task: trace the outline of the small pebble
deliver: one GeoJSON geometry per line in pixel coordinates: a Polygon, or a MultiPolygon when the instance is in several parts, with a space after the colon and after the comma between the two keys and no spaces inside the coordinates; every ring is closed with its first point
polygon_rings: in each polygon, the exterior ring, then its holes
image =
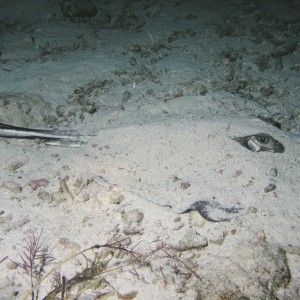
{"type": "Polygon", "coordinates": [[[212,232],[211,231],[209,238],[209,242],[214,244],[221,245],[223,242],[226,236],[226,232],[220,231],[221,230],[216,230],[212,232]]]}
{"type": "Polygon", "coordinates": [[[11,222],[12,218],[12,215],[11,214],[7,216],[4,216],[0,217],[0,225],[3,224],[11,222]]]}
{"type": "Polygon", "coordinates": [[[272,177],[277,177],[278,173],[277,169],[275,168],[271,168],[268,173],[269,176],[272,177]]]}
{"type": "Polygon", "coordinates": [[[184,227],[184,223],[176,223],[175,225],[171,227],[173,231],[174,230],[176,230],[174,231],[179,230],[184,227]]]}
{"type": "Polygon", "coordinates": [[[131,66],[136,66],[137,64],[137,62],[135,58],[131,57],[130,56],[129,63],[131,66]]]}
{"type": "Polygon", "coordinates": [[[19,161],[14,161],[10,163],[4,168],[9,171],[14,171],[18,169],[23,166],[23,162],[19,161]]]}
{"type": "Polygon", "coordinates": [[[91,1],[87,0],[78,0],[74,1],[59,0],[58,2],[62,13],[64,17],[71,18],[91,18],[96,16],[97,12],[97,8],[91,1]]]}
{"type": "Polygon", "coordinates": [[[111,198],[109,199],[111,203],[115,204],[119,204],[124,200],[124,196],[123,195],[119,195],[113,194],[109,197],[111,198]]]}
{"type": "Polygon", "coordinates": [[[181,182],[180,184],[180,188],[184,190],[188,189],[189,188],[191,184],[188,182],[181,182]]]}
{"type": "Polygon", "coordinates": [[[28,187],[29,186],[34,190],[35,190],[40,187],[44,187],[48,185],[49,183],[49,181],[45,179],[41,178],[43,179],[32,180],[28,183],[28,187]]]}
{"type": "Polygon", "coordinates": [[[38,193],[37,197],[44,202],[50,204],[53,200],[52,196],[47,192],[45,191],[42,191],[38,192],[38,193]]]}
{"type": "Polygon", "coordinates": [[[178,217],[175,217],[174,222],[180,222],[181,221],[181,217],[180,216],[176,216],[178,217]]]}
{"type": "Polygon", "coordinates": [[[146,95],[151,95],[155,92],[153,88],[150,88],[146,90],[146,95]]]}
{"type": "Polygon", "coordinates": [[[22,189],[21,185],[12,181],[5,181],[1,184],[1,188],[2,187],[14,193],[21,193],[22,189]]]}
{"type": "Polygon", "coordinates": [[[131,45],[128,47],[128,49],[129,51],[134,52],[138,52],[142,49],[141,48],[139,45],[135,44],[131,45]]]}
{"type": "Polygon", "coordinates": [[[258,241],[266,241],[266,236],[264,230],[260,229],[262,230],[259,230],[255,232],[255,236],[258,241]]]}
{"type": "Polygon", "coordinates": [[[136,72],[134,72],[138,75],[146,75],[150,72],[149,71],[147,67],[143,65],[139,65],[138,67],[137,65],[136,72]]]}
{"type": "Polygon", "coordinates": [[[127,102],[131,96],[130,92],[128,91],[124,91],[122,95],[121,103],[123,104],[127,102]]]}
{"type": "Polygon", "coordinates": [[[257,208],[253,206],[250,206],[247,210],[248,213],[251,213],[256,214],[257,212],[257,208]]]}
{"type": "Polygon", "coordinates": [[[18,266],[15,262],[11,261],[7,263],[7,268],[10,270],[15,270],[18,266]]]}
{"type": "Polygon", "coordinates": [[[55,204],[60,204],[66,201],[67,199],[65,194],[60,192],[56,192],[51,195],[52,199],[55,204]]]}
{"type": "Polygon", "coordinates": [[[115,69],[114,74],[119,76],[127,74],[127,70],[123,69],[118,69],[120,70],[116,70],[115,69]]]}
{"type": "Polygon", "coordinates": [[[276,185],[272,183],[271,183],[266,187],[264,188],[264,192],[267,193],[268,193],[276,189],[276,185]]]}
{"type": "Polygon", "coordinates": [[[86,194],[83,194],[82,199],[83,202],[86,202],[90,200],[90,195],[88,193],[84,193],[86,194]]]}
{"type": "Polygon", "coordinates": [[[139,227],[140,226],[128,225],[125,228],[124,226],[123,233],[126,235],[142,235],[144,233],[144,229],[139,227]]]}
{"type": "Polygon", "coordinates": [[[144,216],[143,212],[137,209],[134,209],[128,212],[123,215],[123,220],[128,224],[139,223],[143,220],[144,216]]]}
{"type": "Polygon", "coordinates": [[[87,222],[91,219],[90,218],[89,216],[85,216],[82,220],[82,224],[88,223],[87,222]]]}
{"type": "Polygon", "coordinates": [[[58,243],[65,249],[76,251],[79,251],[80,249],[80,245],[78,243],[70,241],[68,238],[63,237],[59,239],[58,243]]]}
{"type": "Polygon", "coordinates": [[[207,238],[204,236],[200,235],[193,230],[190,230],[186,232],[183,237],[178,243],[176,247],[181,252],[193,249],[196,249],[206,247],[208,244],[207,238]]]}

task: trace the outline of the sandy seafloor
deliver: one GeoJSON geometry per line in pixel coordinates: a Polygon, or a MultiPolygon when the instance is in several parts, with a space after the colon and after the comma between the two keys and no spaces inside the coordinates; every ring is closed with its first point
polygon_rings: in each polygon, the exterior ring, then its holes
{"type": "MultiPolygon", "coordinates": [[[[300,299],[300,189],[300,46],[300,1],[208,1],[194,0],[94,1],[98,14],[93,18],[71,20],[63,16],[58,0],[42,1],[0,0],[0,122],[18,126],[79,131],[84,144],[78,148],[49,146],[34,140],[0,138],[0,299],[30,299],[30,275],[16,265],[21,263],[31,238],[40,236],[40,250],[47,248],[54,261],[33,273],[34,285],[52,269],[56,271],[39,284],[34,295],[39,300],[49,295],[56,274],[56,285],[65,277],[67,283],[66,299],[300,299]],[[178,215],[194,201],[214,201],[225,207],[242,207],[239,216],[228,221],[210,222],[194,211],[178,215]],[[284,153],[252,152],[232,139],[266,132],[285,146],[284,153]],[[55,267],[72,254],[97,244],[118,242],[140,258],[140,262],[114,248],[89,251],[55,267]],[[45,185],[34,189],[28,183],[42,178],[45,185]],[[270,118],[281,125],[281,129],[258,118],[260,116],[270,118]],[[268,190],[270,183],[276,189],[268,190]]],[[[63,299],[59,292],[53,299],[63,299]]]]}

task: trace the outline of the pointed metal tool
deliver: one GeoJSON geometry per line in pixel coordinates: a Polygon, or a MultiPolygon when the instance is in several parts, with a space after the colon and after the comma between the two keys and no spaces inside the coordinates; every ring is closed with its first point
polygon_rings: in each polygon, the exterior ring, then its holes
{"type": "Polygon", "coordinates": [[[10,138],[29,139],[34,139],[38,138],[39,139],[46,144],[58,146],[75,147],[79,147],[83,142],[77,140],[82,135],[75,131],[69,130],[64,131],[60,131],[55,129],[37,129],[20,127],[9,125],[0,122],[0,137],[10,138]]]}

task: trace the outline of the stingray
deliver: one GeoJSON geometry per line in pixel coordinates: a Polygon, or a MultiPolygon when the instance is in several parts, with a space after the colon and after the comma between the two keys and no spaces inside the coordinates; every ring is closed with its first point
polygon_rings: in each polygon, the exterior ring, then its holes
{"type": "Polygon", "coordinates": [[[192,211],[196,211],[206,220],[212,222],[216,222],[229,221],[233,218],[240,216],[240,211],[244,209],[240,207],[226,207],[216,202],[212,201],[196,201],[188,207],[183,211],[180,214],[186,213],[192,211]]]}
{"type": "Polygon", "coordinates": [[[234,138],[234,140],[241,144],[241,145],[254,152],[267,151],[275,153],[283,153],[284,151],[284,146],[270,135],[265,133],[260,133],[256,134],[243,137],[238,137],[234,138]]]}

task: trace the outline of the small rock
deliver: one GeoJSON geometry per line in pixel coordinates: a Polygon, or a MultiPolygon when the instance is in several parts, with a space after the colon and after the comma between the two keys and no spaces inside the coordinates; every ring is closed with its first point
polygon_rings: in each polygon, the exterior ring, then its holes
{"type": "Polygon", "coordinates": [[[19,161],[14,161],[10,163],[4,168],[9,171],[14,171],[18,169],[23,166],[23,162],[19,161]]]}
{"type": "Polygon", "coordinates": [[[140,52],[141,51],[141,47],[137,44],[133,44],[129,46],[128,49],[130,52],[140,52]]]}
{"type": "Polygon", "coordinates": [[[253,206],[249,206],[251,207],[248,207],[247,212],[248,213],[256,214],[257,212],[257,208],[253,206]]]}
{"type": "Polygon", "coordinates": [[[7,263],[7,268],[10,270],[14,270],[18,267],[16,263],[12,261],[11,261],[7,263]]]}
{"type": "Polygon", "coordinates": [[[83,216],[82,223],[83,224],[84,224],[88,222],[89,220],[90,222],[90,217],[89,216],[85,216],[84,218],[83,216]]]}
{"type": "Polygon", "coordinates": [[[272,183],[271,183],[266,187],[264,188],[264,192],[267,193],[268,193],[276,189],[276,185],[272,183]]]}
{"type": "Polygon", "coordinates": [[[207,90],[206,86],[205,86],[202,84],[199,83],[194,85],[193,86],[192,92],[197,95],[205,96],[207,94],[207,90]]]}
{"type": "Polygon", "coordinates": [[[262,230],[257,230],[255,233],[255,238],[259,241],[266,241],[266,236],[264,230],[260,229],[262,230]]]}
{"type": "Polygon", "coordinates": [[[226,235],[227,234],[222,231],[217,231],[213,232],[209,238],[210,243],[220,245],[222,244],[225,238],[226,235]]]}
{"type": "Polygon", "coordinates": [[[278,173],[277,169],[275,168],[271,168],[268,173],[269,176],[275,178],[273,177],[277,177],[278,173]]]}
{"type": "Polygon", "coordinates": [[[115,204],[119,204],[124,200],[124,196],[122,195],[120,195],[112,194],[109,199],[111,203],[115,204]]]}
{"type": "Polygon", "coordinates": [[[46,203],[50,204],[53,200],[52,196],[47,192],[45,191],[41,191],[37,193],[39,194],[37,195],[39,199],[46,203]]]}
{"type": "Polygon", "coordinates": [[[130,225],[134,223],[139,223],[143,220],[144,216],[143,212],[137,209],[134,209],[128,212],[123,215],[123,220],[124,220],[126,224],[130,225]]]}
{"type": "Polygon", "coordinates": [[[119,76],[127,74],[127,70],[125,69],[117,69],[119,70],[115,70],[114,73],[115,75],[119,76]]]}
{"type": "Polygon", "coordinates": [[[34,190],[35,190],[40,187],[44,187],[49,185],[49,181],[43,178],[41,179],[32,180],[28,183],[28,187],[29,186],[34,190]]]}
{"type": "Polygon", "coordinates": [[[90,194],[86,193],[84,195],[83,193],[82,200],[84,202],[86,202],[90,200],[90,194]]]}
{"type": "Polygon", "coordinates": [[[176,247],[181,252],[193,249],[196,249],[206,247],[208,244],[208,242],[206,237],[198,234],[197,232],[193,230],[190,230],[186,232],[184,236],[178,243],[176,247]]]}
{"type": "Polygon", "coordinates": [[[185,190],[189,188],[191,184],[188,182],[181,182],[180,187],[181,189],[185,190]]]}
{"type": "Polygon", "coordinates": [[[199,213],[196,211],[191,211],[189,214],[189,226],[193,228],[200,228],[204,227],[207,221],[203,218],[199,218],[199,213]]]}
{"type": "Polygon", "coordinates": [[[74,251],[79,251],[80,249],[80,245],[78,243],[70,241],[68,238],[63,237],[59,239],[58,243],[65,249],[71,250],[74,251]]]}
{"type": "Polygon", "coordinates": [[[21,193],[22,189],[21,185],[12,181],[5,181],[1,184],[1,188],[2,187],[16,194],[17,193],[21,193]]]}
{"type": "Polygon", "coordinates": [[[129,225],[125,227],[124,226],[123,233],[126,235],[142,235],[144,233],[144,229],[138,226],[134,225],[129,225]]]}
{"type": "MultiPolygon", "coordinates": [[[[83,294],[85,295],[80,295],[77,297],[75,298],[78,300],[95,300],[99,299],[96,292],[92,293],[92,292],[88,293],[83,294]]],[[[102,294],[101,293],[101,297],[104,296],[110,295],[110,293],[108,293],[104,295],[102,294]]]]}
{"type": "Polygon", "coordinates": [[[123,104],[127,102],[131,96],[130,92],[128,91],[124,91],[122,95],[121,103],[123,104]]]}
{"type": "Polygon", "coordinates": [[[146,66],[142,65],[138,65],[140,66],[137,66],[135,74],[138,75],[145,75],[149,74],[149,71],[146,66]]]}
{"type": "Polygon", "coordinates": [[[233,236],[237,234],[237,229],[231,229],[230,234],[233,236]]]}
{"type": "Polygon", "coordinates": [[[178,217],[175,217],[174,222],[180,222],[181,221],[181,217],[180,216],[176,216],[178,217]]]}
{"type": "Polygon", "coordinates": [[[118,298],[118,299],[125,300],[130,300],[135,299],[138,293],[137,291],[132,291],[124,293],[117,292],[118,298]]]}
{"type": "Polygon", "coordinates": [[[4,216],[0,217],[0,225],[3,224],[11,222],[12,218],[12,214],[11,214],[7,216],[4,216]]]}
{"type": "Polygon", "coordinates": [[[263,97],[267,97],[273,94],[275,90],[273,86],[266,86],[268,87],[264,87],[260,88],[260,93],[263,97]]]}
{"type": "Polygon", "coordinates": [[[72,18],[91,18],[96,16],[97,12],[97,7],[92,3],[88,0],[60,0],[59,3],[62,12],[65,17],[72,18]]]}
{"type": "Polygon", "coordinates": [[[67,199],[64,193],[58,192],[56,192],[52,194],[53,203],[54,201],[57,205],[58,204],[65,202],[67,199]]]}
{"type": "Polygon", "coordinates": [[[11,222],[4,228],[3,229],[4,232],[7,233],[13,230],[18,230],[18,229],[23,227],[25,225],[30,222],[30,220],[28,216],[22,216],[21,218],[14,222],[11,222]]]}
{"type": "Polygon", "coordinates": [[[176,223],[173,227],[172,225],[172,230],[179,230],[184,227],[184,223],[180,222],[181,223],[176,223]]]}

